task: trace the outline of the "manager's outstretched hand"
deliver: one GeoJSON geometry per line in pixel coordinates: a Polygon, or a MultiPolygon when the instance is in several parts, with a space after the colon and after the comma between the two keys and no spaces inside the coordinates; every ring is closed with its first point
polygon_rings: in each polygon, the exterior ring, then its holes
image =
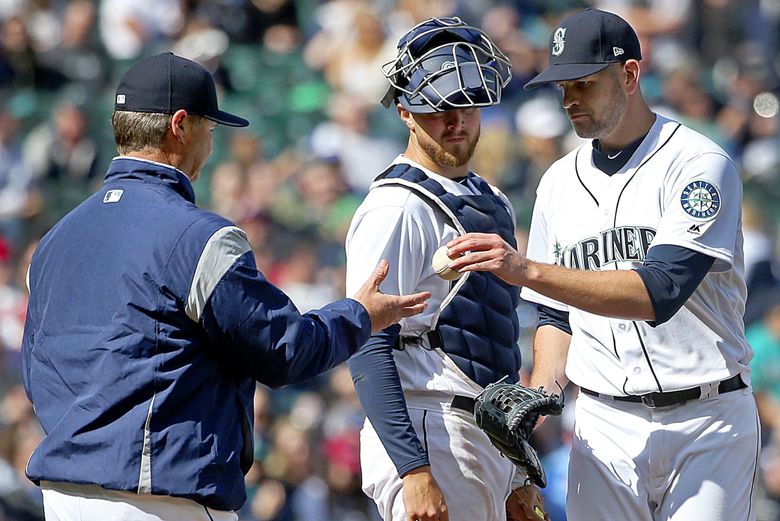
{"type": "Polygon", "coordinates": [[[379,287],[387,275],[389,268],[388,261],[382,260],[369,278],[361,287],[353,298],[364,306],[368,312],[371,319],[372,332],[376,333],[399,321],[400,319],[421,313],[427,306],[427,299],[432,295],[428,291],[404,296],[382,294],[379,287]]]}
{"type": "Polygon", "coordinates": [[[497,234],[473,233],[468,233],[454,239],[447,244],[449,256],[452,260],[450,267],[460,272],[477,271],[488,271],[510,284],[521,286],[527,281],[527,274],[530,263],[527,259],[497,234]]]}

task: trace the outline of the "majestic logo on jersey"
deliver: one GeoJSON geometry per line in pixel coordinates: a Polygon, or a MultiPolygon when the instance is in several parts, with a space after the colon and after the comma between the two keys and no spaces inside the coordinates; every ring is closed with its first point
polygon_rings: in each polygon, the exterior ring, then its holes
{"type": "Polygon", "coordinates": [[[573,246],[565,249],[556,241],[554,249],[555,260],[556,264],[575,269],[590,270],[599,270],[611,263],[627,261],[643,261],[656,234],[656,230],[652,228],[625,226],[602,231],[599,236],[586,239],[579,242],[573,246]]]}
{"type": "Polygon", "coordinates": [[[692,181],[683,189],[680,199],[683,208],[691,217],[701,220],[708,220],[714,218],[717,214],[720,208],[721,203],[719,191],[715,186],[705,181],[692,181]]]}
{"type": "Polygon", "coordinates": [[[564,35],[565,37],[566,28],[558,27],[555,32],[553,36],[553,46],[551,52],[554,56],[560,56],[564,49],[565,42],[564,35]]]}
{"type": "Polygon", "coordinates": [[[697,235],[701,234],[701,229],[699,224],[692,224],[687,230],[687,232],[693,234],[697,235]]]}

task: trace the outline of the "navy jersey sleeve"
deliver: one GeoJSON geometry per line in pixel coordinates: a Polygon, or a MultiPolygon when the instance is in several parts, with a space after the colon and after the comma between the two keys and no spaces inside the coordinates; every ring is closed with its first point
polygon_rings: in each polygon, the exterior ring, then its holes
{"type": "Polygon", "coordinates": [[[684,247],[669,245],[659,245],[649,249],[643,265],[635,270],[640,276],[647,289],[655,314],[655,321],[648,321],[648,324],[654,327],[667,321],[675,315],[696,289],[709,271],[715,261],[713,257],[684,247]]]}
{"type": "Polygon", "coordinates": [[[343,362],[363,344],[367,341],[371,333],[370,317],[364,307],[355,300],[344,299],[302,315],[286,295],[267,280],[256,268],[251,251],[242,254],[218,281],[209,295],[199,320],[215,347],[217,357],[241,374],[248,374],[265,384],[276,387],[305,381],[343,362]]]}
{"type": "Polygon", "coordinates": [[[398,340],[401,326],[395,325],[373,336],[348,362],[357,394],[365,412],[398,472],[401,477],[411,470],[429,464],[427,455],[418,438],[410,420],[400,381],[393,356],[393,347],[398,340]]]}
{"type": "Polygon", "coordinates": [[[569,322],[569,312],[558,310],[554,308],[540,304],[537,306],[539,317],[537,327],[540,327],[546,325],[550,325],[570,335],[573,334],[569,322]]]}

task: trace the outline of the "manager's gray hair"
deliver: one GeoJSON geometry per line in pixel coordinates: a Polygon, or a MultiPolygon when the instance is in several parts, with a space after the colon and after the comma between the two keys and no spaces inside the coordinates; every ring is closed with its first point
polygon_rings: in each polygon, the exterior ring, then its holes
{"type": "Polygon", "coordinates": [[[159,113],[149,113],[125,111],[114,111],[111,117],[111,122],[118,151],[120,155],[152,148],[160,148],[163,144],[164,139],[171,120],[172,115],[159,113]]]}

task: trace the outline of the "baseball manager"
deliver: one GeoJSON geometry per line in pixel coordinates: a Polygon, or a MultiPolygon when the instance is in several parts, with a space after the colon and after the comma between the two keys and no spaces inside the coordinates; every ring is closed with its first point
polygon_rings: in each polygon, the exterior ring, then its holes
{"type": "Polygon", "coordinates": [[[213,76],[199,64],[166,52],[143,60],[128,69],[117,89],[112,124],[120,155],[111,162],[103,188],[62,219],[40,242],[28,273],[30,299],[23,343],[23,384],[46,434],[28,462],[27,476],[42,487],[47,520],[237,520],[235,512],[245,501],[244,475],[252,464],[252,406],[256,380],[274,387],[306,380],[345,360],[375,332],[425,308],[426,293],[403,297],[382,295],[377,290],[389,267],[383,261],[356,295],[301,316],[289,299],[258,272],[246,235],[230,221],[196,207],[192,185],[212,150],[211,133],[217,124],[240,127],[248,121],[218,109],[213,76]]]}

